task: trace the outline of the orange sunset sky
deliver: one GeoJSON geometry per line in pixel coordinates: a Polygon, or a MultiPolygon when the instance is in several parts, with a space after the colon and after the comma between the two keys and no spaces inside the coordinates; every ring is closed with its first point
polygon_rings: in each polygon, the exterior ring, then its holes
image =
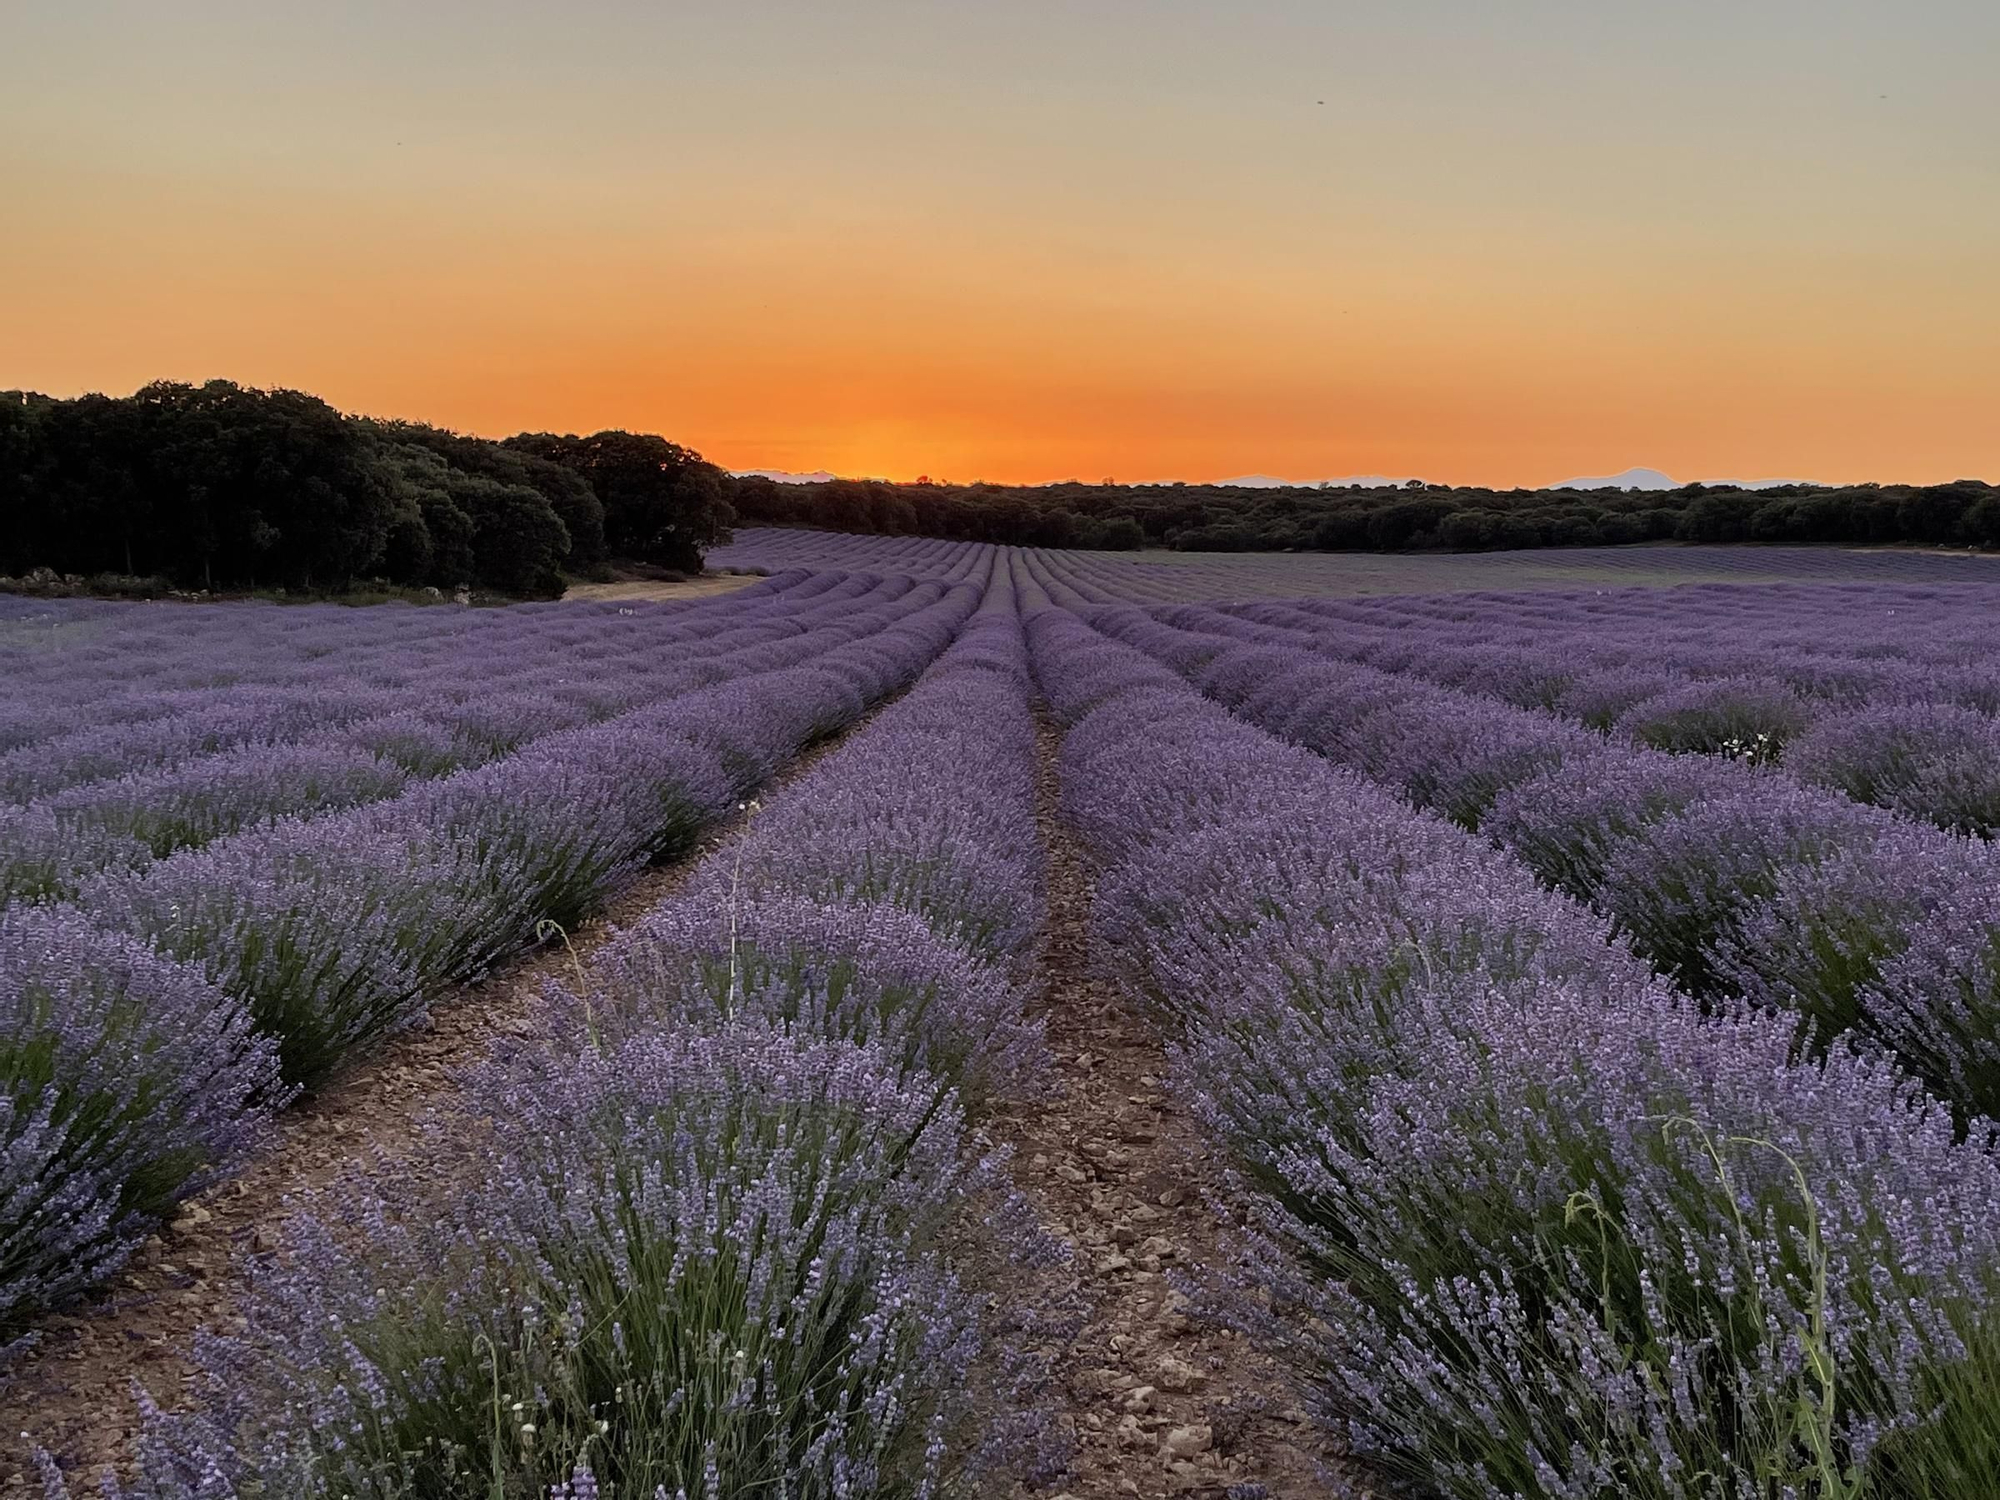
{"type": "Polygon", "coordinates": [[[1387,473],[1454,482],[1541,483],[1647,463],[1681,478],[2000,479],[2000,14],[1992,0],[1566,0],[854,3],[108,4],[8,4],[0,63],[0,387],[123,392],[157,377],[301,386],[348,410],[420,418],[484,434],[623,426],[662,432],[729,466],[1017,481],[1387,473]]]}

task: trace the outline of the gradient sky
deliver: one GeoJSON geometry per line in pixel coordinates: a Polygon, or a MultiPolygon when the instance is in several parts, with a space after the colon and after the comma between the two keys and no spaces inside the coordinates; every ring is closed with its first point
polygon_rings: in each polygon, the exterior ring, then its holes
{"type": "Polygon", "coordinates": [[[348,410],[422,418],[476,433],[625,426],[663,432],[726,465],[991,480],[1418,474],[1440,482],[1536,483],[1648,463],[1681,477],[2000,478],[2000,25],[1996,0],[1217,0],[977,0],[670,3],[0,3],[0,386],[123,392],[158,376],[301,386],[348,410]]]}

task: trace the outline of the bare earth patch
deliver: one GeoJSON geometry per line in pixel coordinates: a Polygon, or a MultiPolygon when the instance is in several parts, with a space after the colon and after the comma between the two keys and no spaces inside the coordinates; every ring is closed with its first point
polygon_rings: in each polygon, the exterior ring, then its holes
{"type": "Polygon", "coordinates": [[[1014,1147],[1016,1178],[1052,1230],[1075,1246],[1083,1292],[1092,1308],[1088,1324],[1058,1360],[1058,1386],[1078,1453],[1064,1493],[1078,1499],[1265,1494],[1279,1500],[1331,1494],[1316,1433],[1288,1395],[1281,1372],[1237,1334],[1198,1320],[1169,1279],[1174,1271],[1195,1275],[1221,1260],[1224,1228],[1202,1193],[1220,1177],[1216,1155],[1182,1105],[1164,1086],[1167,1061],[1160,1034],[1115,985],[1093,973],[1087,920],[1093,882],[1085,856],[1056,813],[1058,731],[1044,718],[1038,792],[1040,834],[1049,853],[1050,915],[1042,1009],[1062,1091],[1053,1101],[1007,1112],[994,1131],[1014,1147]]]}
{"type": "Polygon", "coordinates": [[[631,580],[570,586],[563,596],[564,602],[632,600],[650,602],[666,602],[713,597],[733,592],[761,580],[761,574],[705,574],[698,577],[678,582],[631,580]]]}

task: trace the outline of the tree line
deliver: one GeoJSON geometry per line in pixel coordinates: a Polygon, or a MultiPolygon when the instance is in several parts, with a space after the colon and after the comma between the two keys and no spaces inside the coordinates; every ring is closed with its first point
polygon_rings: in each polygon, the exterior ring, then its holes
{"type": "Polygon", "coordinates": [[[523,597],[559,597],[568,577],[602,576],[613,559],[697,573],[705,546],[728,535],[727,475],[695,453],[656,436],[608,430],[587,436],[529,433],[494,442],[416,423],[347,416],[310,394],[213,381],[198,385],[158,382],[124,398],[91,394],[64,400],[22,391],[0,392],[0,572],[156,578],[180,589],[342,591],[370,583],[447,590],[476,588],[523,597]]]}
{"type": "Polygon", "coordinates": [[[707,546],[726,537],[732,521],[1067,548],[1222,550],[1484,550],[1660,541],[1915,544],[2000,548],[2000,488],[1973,479],[1938,485],[1783,486],[1756,490],[1694,484],[1667,491],[1489,489],[1410,483],[1393,488],[1061,483],[1039,486],[845,480],[802,485],[730,476],[691,450],[654,435],[605,430],[588,436],[526,433],[495,442],[418,423],[347,416],[311,394],[210,383],[156,382],[127,397],[0,392],[0,574],[126,575],[191,590],[281,589],[336,593],[372,583],[553,598],[571,577],[602,577],[615,560],[696,573],[707,546]]]}
{"type": "Polygon", "coordinates": [[[1254,487],[1061,483],[1034,487],[842,480],[800,485],[743,477],[731,485],[731,504],[743,523],[809,526],[851,532],[924,535],[1050,547],[1329,551],[1483,550],[1624,544],[1649,541],[1905,544],[2000,548],[2000,488],[1972,479],[1937,485],[1788,485],[1754,490],[1693,484],[1667,491],[1494,489],[1410,483],[1395,487],[1254,487]]]}

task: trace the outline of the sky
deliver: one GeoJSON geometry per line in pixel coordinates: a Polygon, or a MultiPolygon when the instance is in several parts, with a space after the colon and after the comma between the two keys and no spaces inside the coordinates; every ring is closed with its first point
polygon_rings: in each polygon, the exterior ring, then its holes
{"type": "Polygon", "coordinates": [[[2000,14],[1992,0],[1067,0],[642,3],[0,3],[0,388],[124,392],[156,377],[302,387],[345,409],[489,434],[618,426],[661,432],[726,466],[1018,482],[1404,473],[1446,483],[1534,484],[1646,463],[1676,475],[1921,481],[2000,476],[2000,14]]]}

